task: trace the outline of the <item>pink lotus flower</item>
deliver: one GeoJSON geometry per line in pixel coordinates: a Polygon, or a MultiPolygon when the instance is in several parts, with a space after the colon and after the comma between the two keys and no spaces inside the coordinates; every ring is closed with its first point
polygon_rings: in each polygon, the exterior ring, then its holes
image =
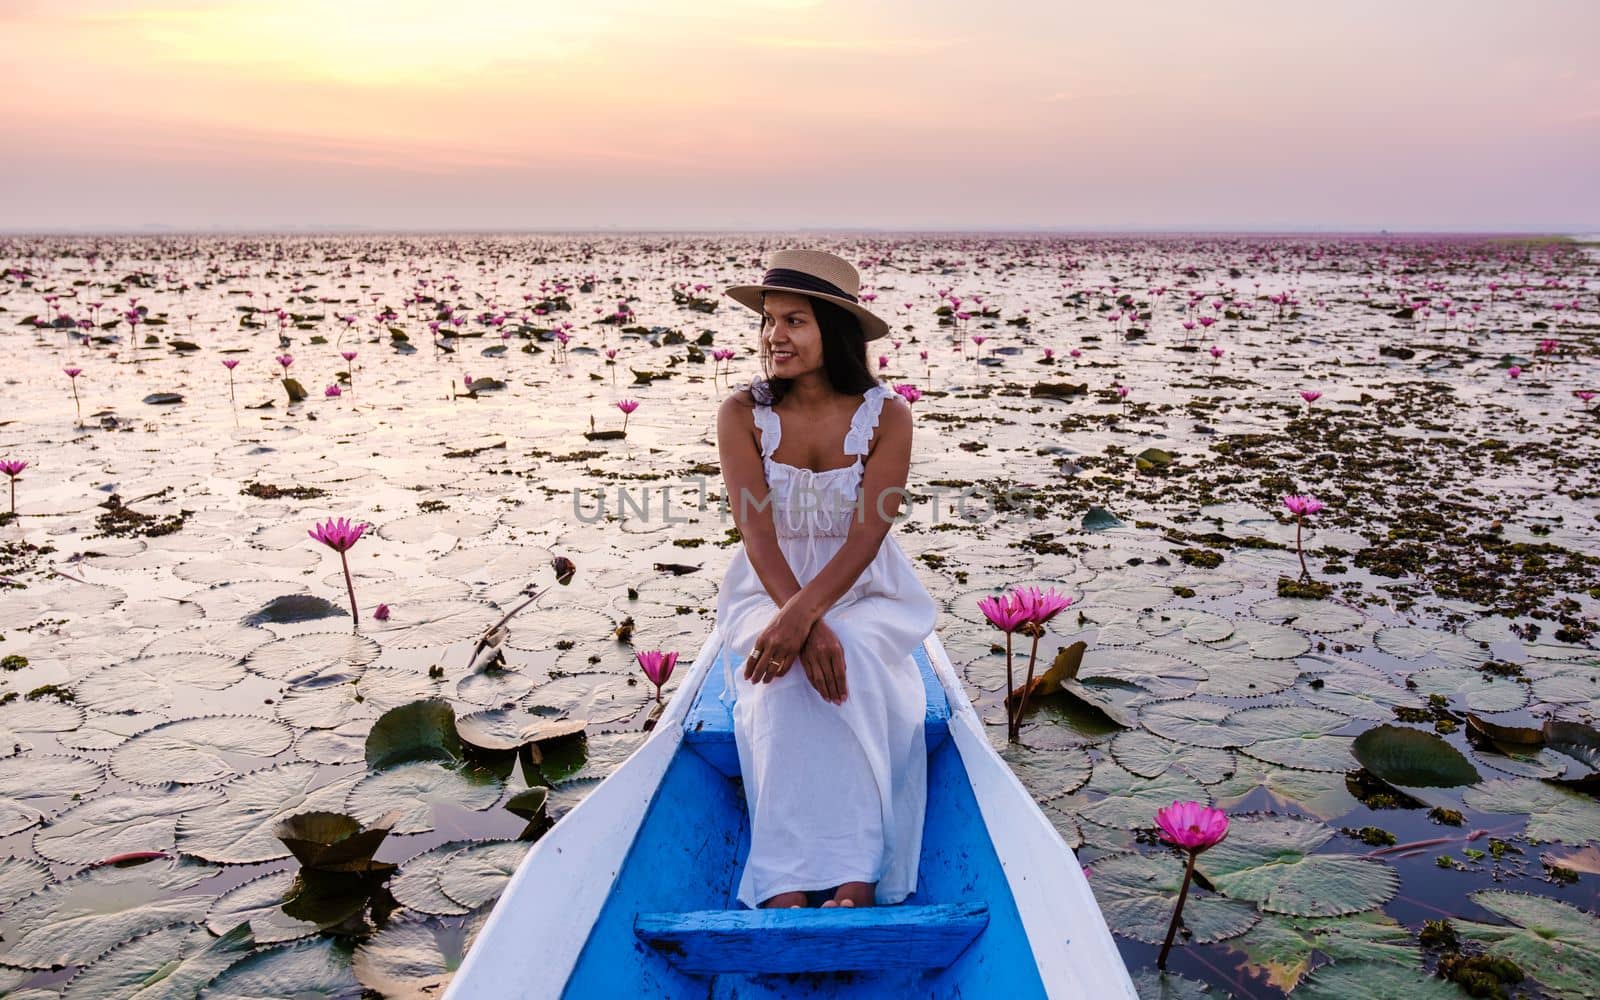
{"type": "Polygon", "coordinates": [[[1069,350],[1069,356],[1076,360],[1081,357],[1082,353],[1080,349],[1074,348],[1069,350]]]}
{"type": "Polygon", "coordinates": [[[1188,856],[1184,878],[1163,947],[1158,957],[1157,967],[1164,970],[1184,905],[1198,855],[1223,840],[1228,832],[1228,820],[1224,811],[1196,802],[1175,802],[1157,811],[1155,821],[1162,839],[1186,851],[1188,856]]]}
{"type": "MultiPolygon", "coordinates": [[[[1039,643],[1044,634],[1044,626],[1060,612],[1074,603],[1075,598],[1058,593],[1053,587],[1042,591],[1036,586],[1016,587],[1009,596],[1013,604],[1020,610],[1032,641],[1026,678],[1014,714],[1010,716],[1010,735],[1014,740],[1020,733],[1020,724],[1025,715],[1027,703],[1032,690],[1039,643]]],[[[1008,711],[1011,694],[1010,682],[1010,643],[1008,634],[1008,688],[1007,695],[1008,711]]]]}
{"type": "Polygon", "coordinates": [[[1586,404],[1593,400],[1597,394],[1593,391],[1587,390],[1576,390],[1573,394],[1581,401],[1586,404]]]}
{"type": "Polygon", "coordinates": [[[913,404],[921,399],[923,395],[921,391],[915,386],[911,384],[902,384],[894,386],[894,391],[907,401],[908,404],[913,404]]]}
{"type": "Polygon", "coordinates": [[[238,359],[229,358],[221,360],[221,364],[230,371],[236,367],[239,363],[238,359]]]}
{"type": "Polygon", "coordinates": [[[342,392],[339,386],[335,384],[330,384],[325,389],[325,398],[332,398],[341,396],[342,392]]]}
{"type": "Polygon", "coordinates": [[[640,402],[630,399],[623,399],[616,403],[617,408],[621,410],[624,414],[624,422],[622,430],[625,435],[628,416],[638,408],[640,402]]]}
{"type": "Polygon", "coordinates": [[[379,621],[386,621],[390,619],[391,609],[386,603],[380,603],[373,613],[373,617],[379,621]]]}
{"type": "Polygon", "coordinates": [[[10,480],[10,513],[14,517],[16,512],[15,505],[15,484],[17,479],[29,463],[26,460],[10,460],[0,461],[0,473],[4,473],[10,480]]]}
{"type": "Polygon", "coordinates": [[[1230,825],[1225,811],[1193,801],[1175,802],[1157,811],[1155,821],[1163,840],[1192,853],[1203,852],[1224,839],[1230,825]]]}
{"type": "Polygon", "coordinates": [[[1296,515],[1296,543],[1297,553],[1302,569],[1302,579],[1310,580],[1309,571],[1305,563],[1302,544],[1303,521],[1304,517],[1319,512],[1325,505],[1313,496],[1307,495],[1287,495],[1282,498],[1283,505],[1296,515]]]}
{"type": "MultiPolygon", "coordinates": [[[[1019,738],[1021,715],[1011,701],[1011,692],[1015,689],[1013,667],[1013,634],[1028,622],[1032,609],[1023,603],[1016,590],[1002,595],[991,595],[978,599],[978,606],[990,623],[1004,632],[1006,637],[1006,668],[1007,672],[1006,703],[1008,718],[1008,740],[1014,742],[1019,738]]],[[[1037,648],[1037,631],[1033,645],[1037,648]]]]}
{"type": "Polygon", "coordinates": [[[363,523],[352,524],[347,518],[330,519],[307,532],[309,536],[333,549],[339,553],[347,585],[347,590],[351,606],[353,623],[358,623],[359,619],[351,574],[348,565],[347,552],[362,536],[368,526],[363,523]]]}
{"type": "Polygon", "coordinates": [[[1054,352],[1052,348],[1045,348],[1043,351],[1043,356],[1045,360],[1052,360],[1054,352]]]}
{"type": "Polygon", "coordinates": [[[358,351],[345,351],[341,353],[341,357],[348,362],[353,361],[358,355],[358,351]]]}
{"type": "Polygon", "coordinates": [[[1311,404],[1321,397],[1322,392],[1313,390],[1306,390],[1300,393],[1302,399],[1311,404]]]}
{"type": "Polygon", "coordinates": [[[1128,386],[1117,385],[1114,389],[1115,393],[1121,400],[1125,400],[1130,390],[1128,386]]]}
{"type": "Polygon", "coordinates": [[[881,354],[878,358],[878,366],[880,371],[887,368],[889,363],[889,358],[881,354]]]}
{"type": "Polygon", "coordinates": [[[666,683],[674,669],[678,656],[678,652],[642,651],[635,654],[639,664],[646,676],[656,686],[656,697],[659,704],[661,700],[661,687],[666,683]]]}
{"type": "Polygon", "coordinates": [[[1214,359],[1219,359],[1224,353],[1224,349],[1217,345],[1214,345],[1208,350],[1214,359]]]}
{"type": "Polygon", "coordinates": [[[82,373],[82,369],[77,367],[67,367],[62,370],[69,378],[74,379],[82,373]]]}
{"type": "Polygon", "coordinates": [[[276,356],[275,360],[283,367],[286,377],[288,368],[292,365],[294,359],[292,355],[286,354],[276,356]]]}
{"type": "Polygon", "coordinates": [[[1515,379],[1519,377],[1522,371],[1521,366],[1513,365],[1507,369],[1507,373],[1510,378],[1515,379]]]}

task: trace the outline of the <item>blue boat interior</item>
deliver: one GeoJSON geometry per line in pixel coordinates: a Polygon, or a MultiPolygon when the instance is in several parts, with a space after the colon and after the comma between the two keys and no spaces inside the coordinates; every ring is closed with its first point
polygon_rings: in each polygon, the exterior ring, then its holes
{"type": "Polygon", "coordinates": [[[924,647],[915,652],[927,692],[928,800],[917,890],[900,905],[851,908],[749,909],[736,899],[738,879],[749,845],[749,828],[730,709],[721,699],[725,684],[723,661],[713,663],[684,721],[684,739],[663,777],[562,995],[570,998],[627,995],[754,1000],[771,997],[1042,997],[1046,994],[1020,918],[949,729],[950,707],[924,647]]]}

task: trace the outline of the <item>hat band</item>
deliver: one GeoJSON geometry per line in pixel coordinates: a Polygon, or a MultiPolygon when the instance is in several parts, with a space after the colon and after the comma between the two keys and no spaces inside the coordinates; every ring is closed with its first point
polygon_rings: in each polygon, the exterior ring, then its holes
{"type": "Polygon", "coordinates": [[[761,284],[822,293],[846,299],[853,303],[858,303],[857,296],[850,294],[835,284],[807,272],[785,268],[773,268],[766,271],[761,284]]]}

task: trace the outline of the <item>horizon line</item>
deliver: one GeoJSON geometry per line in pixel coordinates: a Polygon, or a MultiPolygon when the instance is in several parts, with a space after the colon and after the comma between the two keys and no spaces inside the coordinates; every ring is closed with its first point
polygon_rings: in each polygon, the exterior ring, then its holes
{"type": "Polygon", "coordinates": [[[152,223],[140,227],[22,228],[0,227],[0,237],[74,236],[79,237],[249,235],[619,235],[649,234],[720,235],[775,235],[789,233],[876,235],[1136,235],[1380,235],[1539,236],[1568,238],[1600,233],[1600,225],[1551,227],[1525,226],[1474,228],[1430,228],[1344,227],[1321,225],[1262,227],[1216,225],[1192,226],[980,227],[769,227],[751,228],[625,227],[618,226],[529,228],[523,227],[386,227],[332,224],[310,225],[178,227],[152,223]]]}

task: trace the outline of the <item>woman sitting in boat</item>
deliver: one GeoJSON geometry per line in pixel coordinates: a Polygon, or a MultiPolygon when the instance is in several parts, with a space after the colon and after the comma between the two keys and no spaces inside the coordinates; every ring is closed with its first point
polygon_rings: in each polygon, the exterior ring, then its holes
{"type": "Polygon", "coordinates": [[[913,653],[936,625],[937,606],[890,532],[901,506],[913,448],[910,406],[872,376],[865,344],[886,335],[889,324],[860,305],[858,272],[844,258],[817,250],[774,252],[760,284],[733,286],[724,293],[761,315],[759,350],[765,376],[724,400],[717,417],[718,446],[727,497],[743,542],[721,583],[716,618],[742,668],[730,664],[724,698],[732,700],[735,737],[750,822],[750,848],[736,896],[748,907],[859,906],[901,903],[916,887],[926,804],[925,691],[913,653]]]}

